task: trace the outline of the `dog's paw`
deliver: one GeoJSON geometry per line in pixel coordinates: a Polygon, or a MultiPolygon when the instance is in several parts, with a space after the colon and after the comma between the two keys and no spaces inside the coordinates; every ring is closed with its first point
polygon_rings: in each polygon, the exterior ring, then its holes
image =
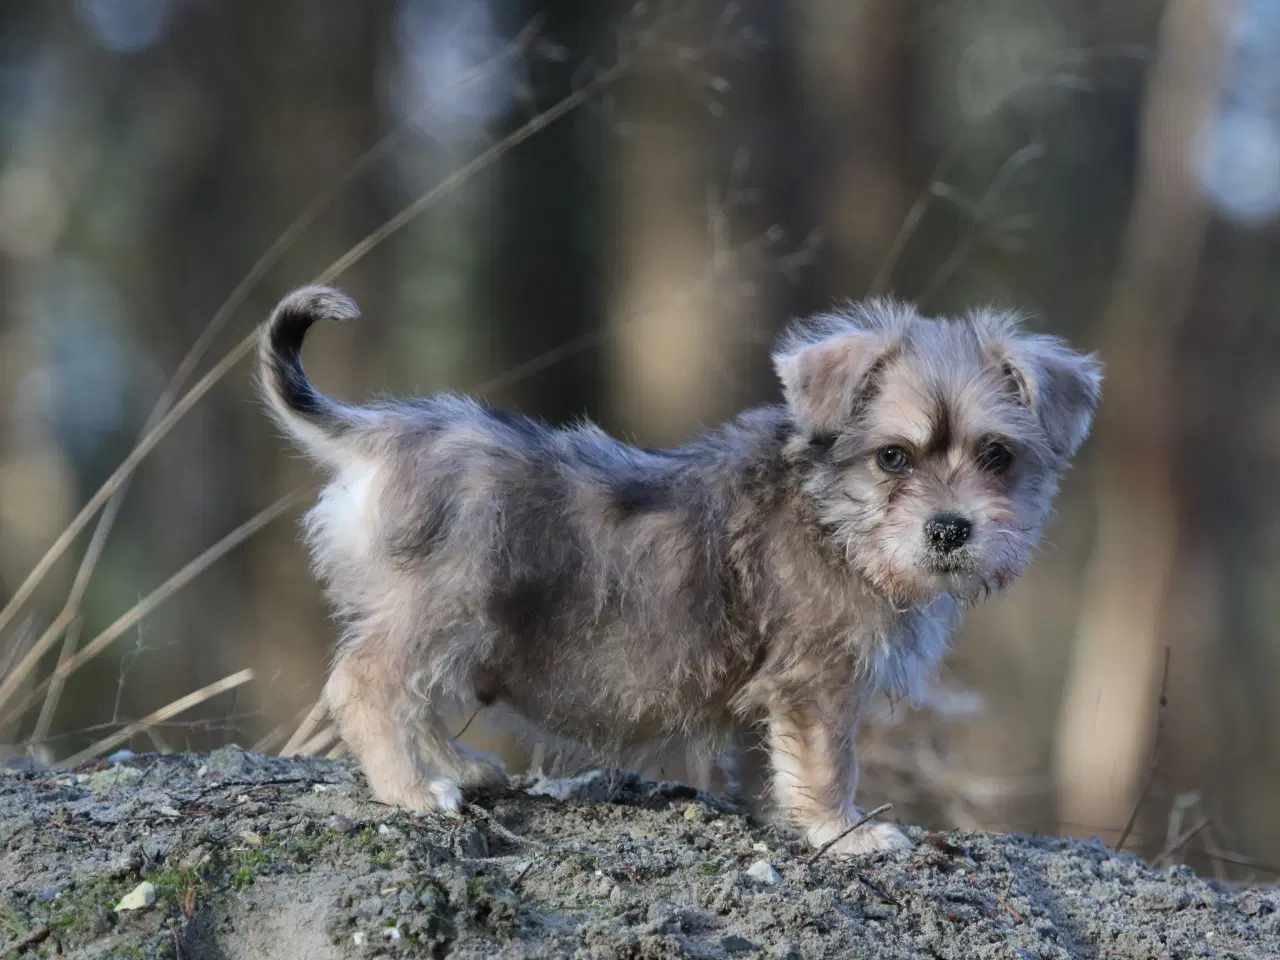
{"type": "MultiPolygon", "coordinates": [[[[870,822],[841,837],[830,848],[827,854],[839,856],[854,856],[911,849],[914,845],[904,832],[894,824],[882,822],[870,822]]],[[[834,838],[839,836],[845,828],[834,824],[825,824],[808,829],[809,844],[815,849],[820,849],[834,838]]]]}
{"type": "Polygon", "coordinates": [[[427,791],[434,799],[435,805],[434,809],[443,813],[456,813],[462,805],[462,792],[457,782],[450,778],[441,776],[430,778],[427,784],[427,791]]]}
{"type": "Polygon", "coordinates": [[[425,780],[401,786],[385,785],[373,791],[380,802],[419,813],[456,813],[462,805],[462,792],[457,781],[449,777],[435,776],[425,780]]]}

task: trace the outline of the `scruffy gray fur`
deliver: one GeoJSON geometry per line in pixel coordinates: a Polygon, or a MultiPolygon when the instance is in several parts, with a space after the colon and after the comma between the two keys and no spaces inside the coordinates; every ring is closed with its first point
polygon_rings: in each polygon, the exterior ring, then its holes
{"type": "MultiPolygon", "coordinates": [[[[356,306],[335,290],[312,286],[285,297],[264,328],[260,357],[261,386],[277,421],[332,477],[305,522],[314,563],[345,628],[324,693],[330,710],[380,800],[418,810],[456,810],[463,788],[505,780],[501,764],[453,743],[440,718],[444,708],[489,707],[520,728],[615,757],[656,745],[744,750],[743,786],[760,811],[797,821],[815,846],[839,836],[856,818],[858,718],[878,694],[918,697],[943,654],[961,607],[1014,579],[1029,561],[1067,462],[1086,437],[1100,395],[1101,365],[1053,338],[1024,333],[1010,314],[983,309],[955,319],[927,319],[900,302],[872,301],[795,326],[773,355],[786,403],[751,411],[673,451],[647,451],[620,443],[590,424],[560,430],[453,395],[349,407],[317,394],[302,372],[298,352],[313,321],[355,317],[356,306]]],[[[871,822],[839,840],[834,853],[858,853],[902,846],[906,837],[891,823],[871,822]]]]}

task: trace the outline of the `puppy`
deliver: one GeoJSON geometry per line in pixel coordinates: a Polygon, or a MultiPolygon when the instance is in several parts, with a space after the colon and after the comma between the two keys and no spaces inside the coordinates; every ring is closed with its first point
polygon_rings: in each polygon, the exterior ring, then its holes
{"type": "MultiPolygon", "coordinates": [[[[262,330],[260,383],[276,421],[332,477],[304,523],[314,565],[344,628],[324,694],[331,713],[379,800],[419,811],[458,809],[464,788],[506,781],[500,763],[453,742],[441,713],[490,705],[522,728],[604,754],[647,746],[748,744],[739,774],[758,811],[798,823],[814,847],[840,836],[856,819],[858,718],[877,693],[916,698],[942,657],[962,607],[1010,583],[1028,563],[1068,460],[1086,438],[1100,394],[1101,364],[1052,338],[1021,332],[1013,315],[983,309],[955,319],[928,319],[900,302],[874,301],[795,326],[773,354],[785,403],[752,411],[676,450],[658,451],[625,446],[589,423],[560,430],[453,395],[349,407],[319,394],[304,375],[299,356],[305,333],[316,320],[354,318],[356,305],[333,289],[312,286],[285,297],[262,330]]],[[[835,854],[903,848],[909,841],[895,825],[873,821],[840,838],[835,854]]]]}

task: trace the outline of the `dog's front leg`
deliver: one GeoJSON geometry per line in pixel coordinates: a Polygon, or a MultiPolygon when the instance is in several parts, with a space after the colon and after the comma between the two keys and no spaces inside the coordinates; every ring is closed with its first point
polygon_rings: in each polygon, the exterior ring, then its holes
{"type": "MultiPolygon", "coordinates": [[[[837,702],[774,702],[769,708],[767,744],[772,776],[772,792],[777,811],[804,828],[808,843],[816,849],[839,836],[862,816],[854,804],[858,778],[858,762],[856,740],[858,717],[856,705],[837,702]]],[[[836,855],[851,855],[907,848],[912,844],[894,824],[871,821],[842,837],[830,849],[836,855]]]]}

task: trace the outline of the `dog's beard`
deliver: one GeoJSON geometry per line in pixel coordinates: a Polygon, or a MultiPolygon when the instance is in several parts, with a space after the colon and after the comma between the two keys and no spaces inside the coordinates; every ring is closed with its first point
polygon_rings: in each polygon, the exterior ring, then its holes
{"type": "Polygon", "coordinates": [[[859,574],[899,610],[924,604],[944,594],[966,603],[976,602],[1004,589],[1016,580],[1030,559],[1030,537],[1013,531],[1001,529],[988,534],[983,542],[948,553],[939,552],[922,545],[923,534],[898,540],[851,536],[844,549],[859,574]]]}

